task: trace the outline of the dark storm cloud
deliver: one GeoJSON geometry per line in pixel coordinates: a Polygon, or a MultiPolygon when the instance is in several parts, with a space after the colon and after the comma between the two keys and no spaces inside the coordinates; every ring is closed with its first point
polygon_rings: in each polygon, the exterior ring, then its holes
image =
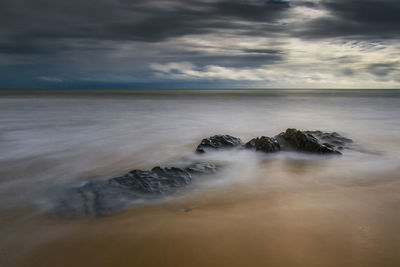
{"type": "Polygon", "coordinates": [[[230,1],[224,1],[220,2],[216,2],[215,5],[216,9],[215,10],[217,16],[227,16],[235,18],[239,18],[252,21],[272,21],[280,17],[282,11],[283,11],[290,7],[288,2],[280,1],[267,1],[262,4],[249,4],[248,2],[230,1]]]}
{"type": "Polygon", "coordinates": [[[310,1],[279,1],[235,0],[231,1],[169,0],[160,1],[126,0],[79,0],[62,1],[58,0],[2,0],[0,4],[0,53],[11,54],[27,54],[50,53],[73,48],[68,46],[68,41],[62,44],[62,40],[72,40],[78,39],[149,42],[161,42],[171,38],[195,34],[213,33],[219,30],[228,30],[239,36],[289,37],[296,36],[304,39],[313,38],[330,38],[339,37],[356,39],[379,39],[400,37],[400,0],[352,0],[324,0],[318,3],[310,1]],[[328,11],[330,15],[318,18],[305,23],[287,26],[275,22],[288,16],[288,11],[299,6],[328,11]]]}
{"type": "Polygon", "coordinates": [[[125,40],[149,42],[160,42],[169,38],[184,36],[190,34],[208,33],[217,30],[224,29],[248,31],[253,29],[237,22],[252,22],[267,23],[272,22],[282,17],[284,12],[289,9],[289,3],[282,1],[251,2],[247,1],[175,1],[171,0],[157,1],[97,0],[78,1],[74,0],[67,1],[55,0],[2,0],[0,8],[0,53],[22,53],[53,52],[54,40],[61,39],[125,40]],[[37,42],[41,42],[41,50],[36,47],[37,42]]]}
{"type": "Polygon", "coordinates": [[[38,81],[37,85],[60,81],[65,86],[73,84],[75,78],[84,86],[92,84],[100,87],[101,83],[111,85],[110,81],[125,82],[138,85],[150,81],[159,85],[163,83],[149,66],[154,63],[163,66],[173,63],[186,63],[199,73],[211,68],[222,70],[217,79],[225,83],[237,72],[244,70],[241,75],[261,81],[271,80],[274,74],[277,80],[282,81],[282,74],[293,73],[288,79],[296,77],[296,72],[307,80],[318,79],[318,74],[329,78],[328,72],[356,79],[360,75],[374,76],[380,80],[393,80],[399,66],[390,58],[399,51],[388,40],[400,39],[400,0],[394,0],[238,0],[4,0],[0,0],[0,87],[25,80],[25,84],[33,84],[38,81]],[[391,56],[379,56],[368,58],[366,50],[391,56]],[[309,69],[314,69],[320,61],[322,65],[313,74],[303,74],[309,69]],[[321,45],[319,55],[316,55],[314,41],[321,45]],[[336,47],[343,47],[345,52],[339,49],[334,52],[336,47]],[[224,73],[231,73],[225,80],[224,73]]]}
{"type": "Polygon", "coordinates": [[[383,39],[400,38],[400,1],[396,0],[354,0],[350,1],[346,0],[325,0],[317,8],[323,9],[328,11],[330,15],[318,18],[302,26],[297,31],[295,35],[304,38],[348,38],[357,40],[374,39],[383,39]]]}

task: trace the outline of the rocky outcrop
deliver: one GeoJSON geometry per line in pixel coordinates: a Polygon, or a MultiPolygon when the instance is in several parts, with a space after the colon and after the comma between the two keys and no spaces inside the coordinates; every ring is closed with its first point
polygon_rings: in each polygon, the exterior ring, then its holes
{"type": "Polygon", "coordinates": [[[70,188],[60,194],[55,209],[57,213],[70,217],[88,216],[97,217],[113,214],[125,208],[128,203],[145,199],[154,199],[161,196],[173,193],[173,192],[190,184],[193,178],[202,175],[214,173],[217,169],[216,165],[209,163],[195,163],[180,169],[176,167],[167,168],[155,167],[148,171],[138,170],[134,170],[122,176],[109,179],[110,180],[96,180],[90,181],[81,186],[70,188]]]}
{"type": "MultiPolygon", "coordinates": [[[[158,166],[148,170],[133,170],[122,176],[104,180],[93,180],[81,185],[69,188],[58,194],[55,203],[55,209],[57,213],[71,217],[88,216],[96,217],[114,214],[124,209],[127,205],[145,200],[152,200],[172,193],[187,186],[198,176],[215,173],[219,168],[212,163],[198,162],[184,167],[177,167],[163,168],[158,166]]],[[[294,151],[319,154],[341,154],[340,150],[345,149],[352,140],[344,137],[335,132],[331,133],[326,133],[319,131],[302,131],[295,129],[289,129],[272,138],[264,136],[252,139],[245,144],[238,138],[227,135],[216,135],[202,140],[195,152],[202,153],[215,150],[240,148],[267,153],[275,153],[281,151],[294,151]]]]}
{"type": "Polygon", "coordinates": [[[321,154],[341,154],[336,148],[333,144],[327,142],[322,144],[311,132],[305,132],[295,129],[288,129],[276,136],[276,138],[280,145],[282,150],[295,150],[295,151],[312,153],[321,154]]]}
{"type": "Polygon", "coordinates": [[[200,153],[204,153],[208,150],[224,149],[228,148],[232,149],[233,148],[243,148],[244,144],[240,138],[238,138],[228,135],[216,135],[211,137],[203,139],[196,149],[196,152],[200,153]]]}
{"type": "Polygon", "coordinates": [[[189,184],[192,178],[189,172],[183,169],[177,168],[176,167],[168,168],[155,167],[149,171],[138,170],[134,170],[128,173],[123,176],[111,179],[110,182],[115,182],[124,187],[132,191],[145,194],[161,194],[170,192],[177,188],[182,187],[189,184]]]}
{"type": "Polygon", "coordinates": [[[261,137],[255,138],[251,140],[247,143],[245,145],[246,149],[250,149],[267,153],[277,152],[280,151],[280,145],[276,139],[268,137],[263,136],[261,137]]]}
{"type": "Polygon", "coordinates": [[[317,138],[323,145],[330,147],[337,150],[342,150],[349,147],[347,145],[353,142],[351,139],[344,137],[339,134],[335,132],[328,133],[319,131],[305,131],[306,134],[310,134],[317,138]]]}
{"type": "Polygon", "coordinates": [[[324,154],[341,154],[341,150],[345,149],[352,140],[342,136],[335,132],[329,133],[318,131],[302,131],[290,128],[274,137],[269,137],[263,136],[255,138],[245,144],[238,138],[227,135],[216,135],[209,138],[203,139],[196,149],[197,152],[202,153],[209,151],[236,148],[244,148],[261,152],[270,153],[281,151],[295,151],[307,153],[324,154]]]}

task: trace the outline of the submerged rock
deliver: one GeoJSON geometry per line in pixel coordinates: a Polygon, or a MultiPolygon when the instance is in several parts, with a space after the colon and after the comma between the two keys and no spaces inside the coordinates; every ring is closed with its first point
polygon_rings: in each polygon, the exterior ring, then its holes
{"type": "Polygon", "coordinates": [[[245,144],[246,149],[252,149],[257,151],[261,151],[267,153],[276,152],[280,151],[280,145],[276,139],[268,137],[262,136],[263,137],[258,137],[251,140],[245,144]]]}
{"type": "Polygon", "coordinates": [[[193,177],[214,173],[217,169],[216,165],[209,163],[195,163],[180,169],[176,167],[167,168],[155,167],[149,171],[138,170],[134,170],[122,176],[109,179],[110,180],[96,180],[90,181],[81,186],[70,188],[66,190],[59,195],[56,201],[55,211],[59,214],[70,217],[75,217],[86,216],[97,217],[109,215],[116,213],[124,209],[130,202],[146,199],[151,199],[175,192],[177,190],[186,186],[192,182],[193,177]]]}
{"type": "Polygon", "coordinates": [[[244,144],[240,138],[238,138],[228,135],[216,135],[211,137],[203,139],[196,149],[196,152],[200,153],[204,153],[208,150],[214,150],[224,148],[243,148],[244,144]]]}
{"type": "Polygon", "coordinates": [[[56,214],[67,217],[97,217],[111,215],[123,210],[129,202],[139,198],[139,197],[135,192],[131,191],[114,181],[108,180],[94,180],[88,182],[81,186],[72,187],[65,190],[58,194],[53,204],[54,204],[53,210],[56,214]]]}
{"type": "Polygon", "coordinates": [[[211,163],[202,162],[200,163],[194,163],[190,165],[185,168],[186,171],[193,175],[201,175],[212,174],[216,172],[218,168],[217,166],[211,163]]]}
{"type": "Polygon", "coordinates": [[[290,128],[276,136],[276,138],[280,145],[282,150],[295,150],[301,152],[306,152],[320,154],[341,154],[341,152],[337,151],[335,146],[328,143],[322,143],[310,132],[303,132],[299,130],[290,128]]]}
{"type": "Polygon", "coordinates": [[[121,177],[113,178],[111,180],[128,189],[137,192],[147,194],[160,194],[167,193],[172,191],[176,188],[182,187],[190,183],[192,178],[190,174],[186,170],[174,167],[168,168],[155,167],[150,171],[134,170],[121,177]]]}

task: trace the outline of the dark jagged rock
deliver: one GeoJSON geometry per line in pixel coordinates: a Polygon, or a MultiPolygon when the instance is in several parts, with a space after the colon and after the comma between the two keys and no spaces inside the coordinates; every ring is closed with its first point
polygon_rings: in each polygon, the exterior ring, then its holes
{"type": "Polygon", "coordinates": [[[200,153],[204,153],[208,150],[213,150],[225,148],[243,148],[244,144],[241,139],[228,135],[216,135],[202,140],[200,144],[198,146],[196,150],[196,152],[200,153]]]}
{"type": "Polygon", "coordinates": [[[183,168],[178,168],[174,167],[168,168],[154,167],[151,171],[134,170],[122,176],[105,180],[96,180],[90,181],[81,186],[70,188],[57,197],[55,209],[57,213],[71,217],[88,216],[99,217],[114,214],[124,209],[130,202],[142,199],[151,199],[175,192],[177,190],[190,184],[193,178],[200,175],[210,174],[216,172],[217,168],[213,163],[195,163],[183,168]]]}
{"type": "Polygon", "coordinates": [[[306,152],[320,154],[342,154],[336,150],[334,146],[329,144],[323,144],[314,136],[310,133],[305,132],[295,129],[287,129],[286,132],[280,133],[276,138],[280,145],[282,150],[295,150],[301,152],[306,152]]]}
{"type": "Polygon", "coordinates": [[[258,137],[251,140],[247,143],[245,145],[246,149],[250,149],[267,153],[276,152],[280,151],[280,146],[278,142],[275,138],[273,138],[262,136],[263,137],[258,137]]]}
{"type": "Polygon", "coordinates": [[[168,168],[155,167],[150,171],[134,170],[123,176],[122,177],[112,178],[111,181],[114,181],[123,186],[133,191],[148,194],[161,194],[170,192],[177,188],[181,187],[190,183],[192,178],[190,174],[186,170],[174,167],[168,168]]]}
{"type": "Polygon", "coordinates": [[[341,154],[341,150],[349,147],[345,146],[353,140],[344,137],[335,132],[329,133],[318,131],[302,131],[290,128],[273,138],[264,136],[255,138],[245,144],[238,138],[228,135],[216,135],[209,138],[203,139],[195,151],[202,154],[208,150],[214,150],[228,148],[244,148],[267,153],[277,152],[281,150],[296,150],[294,151],[322,154],[341,154]]]}
{"type": "Polygon", "coordinates": [[[327,133],[319,131],[305,131],[306,134],[310,134],[317,138],[323,145],[334,148],[334,149],[343,150],[344,148],[348,148],[347,145],[348,144],[353,142],[351,139],[344,137],[339,134],[335,132],[327,133]]]}

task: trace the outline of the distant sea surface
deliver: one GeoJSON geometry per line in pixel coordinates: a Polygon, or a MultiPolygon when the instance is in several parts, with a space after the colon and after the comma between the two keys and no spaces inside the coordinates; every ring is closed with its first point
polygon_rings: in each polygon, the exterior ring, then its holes
{"type": "Polygon", "coordinates": [[[307,266],[400,266],[400,118],[400,90],[293,90],[101,91],[68,91],[58,92],[26,90],[22,92],[0,91],[0,266],[307,266]],[[185,159],[196,157],[194,150],[201,139],[217,134],[229,134],[247,141],[256,136],[274,136],[288,128],[336,132],[354,140],[353,149],[344,151],[341,157],[318,157],[297,153],[282,153],[274,155],[261,155],[247,151],[213,153],[208,159],[230,166],[212,179],[207,179],[159,202],[134,205],[120,214],[103,218],[61,218],[48,212],[51,201],[50,195],[60,189],[94,179],[104,179],[121,175],[133,169],[150,169],[155,166],[176,166],[185,159]]]}

